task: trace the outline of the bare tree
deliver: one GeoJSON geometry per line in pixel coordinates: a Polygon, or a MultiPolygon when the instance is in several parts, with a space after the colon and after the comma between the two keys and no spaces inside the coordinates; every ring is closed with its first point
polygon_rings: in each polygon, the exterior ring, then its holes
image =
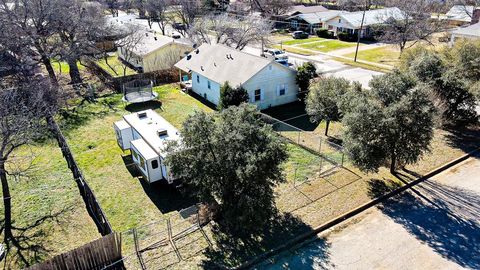
{"type": "MultiPolygon", "coordinates": [[[[129,27],[129,34],[125,38],[121,39],[116,42],[116,46],[119,48],[121,57],[124,61],[129,63],[133,62],[136,57],[138,57],[135,51],[137,51],[139,47],[141,47],[145,38],[147,33],[143,31],[139,31],[133,27],[129,27]]],[[[124,76],[128,75],[126,73],[128,67],[126,63],[122,63],[123,75],[124,76]]],[[[115,69],[111,69],[116,73],[115,69]]]]}
{"type": "Polygon", "coordinates": [[[113,17],[118,17],[118,13],[121,6],[120,2],[117,0],[102,0],[104,1],[100,1],[110,13],[113,17]]]}
{"type": "Polygon", "coordinates": [[[167,7],[169,6],[166,0],[147,0],[145,4],[146,10],[148,14],[147,18],[148,18],[149,27],[151,28],[153,23],[153,22],[157,22],[158,25],[163,35],[167,34],[166,33],[166,28],[169,23],[170,20],[167,15],[166,12],[167,7]]]}
{"type": "Polygon", "coordinates": [[[28,57],[30,61],[37,61],[43,64],[49,75],[52,82],[57,83],[57,78],[51,64],[50,59],[58,55],[58,40],[54,37],[57,23],[54,19],[59,10],[56,0],[20,0],[13,2],[6,0],[0,0],[0,23],[2,26],[0,36],[0,46],[13,56],[24,55],[23,60],[28,57]]]}
{"type": "Polygon", "coordinates": [[[387,12],[384,14],[379,15],[384,22],[376,29],[379,33],[378,38],[384,42],[396,44],[402,53],[405,48],[411,47],[420,41],[431,43],[430,39],[433,33],[437,32],[440,28],[438,22],[431,20],[430,16],[431,8],[432,8],[431,1],[419,0],[411,0],[407,1],[401,0],[394,0],[387,2],[393,7],[398,7],[400,10],[400,16],[395,17],[394,14],[387,12]]]}
{"type": "Polygon", "coordinates": [[[201,8],[200,10],[201,4],[199,0],[171,0],[172,5],[171,7],[172,11],[171,18],[175,29],[176,18],[180,19],[182,26],[176,28],[181,34],[185,35],[187,30],[194,24],[196,17],[200,14],[201,8]]]}
{"type": "MultiPolygon", "coordinates": [[[[2,187],[2,191],[4,207],[4,218],[3,225],[1,229],[4,234],[4,241],[10,250],[10,243],[20,252],[24,247],[20,241],[14,237],[13,231],[12,208],[9,180],[12,173],[9,169],[14,167],[12,156],[17,149],[26,145],[44,134],[46,130],[43,119],[51,110],[54,106],[56,98],[56,88],[41,76],[39,76],[21,82],[13,88],[5,89],[0,89],[0,180],[2,187]]],[[[24,264],[28,265],[26,258],[19,252],[19,257],[24,264]]]]}
{"type": "Polygon", "coordinates": [[[226,15],[211,16],[213,15],[198,19],[189,31],[190,37],[197,42],[202,43],[220,43],[241,50],[250,44],[268,43],[271,30],[271,25],[268,21],[254,18],[247,18],[242,20],[226,15]]]}
{"type": "Polygon", "coordinates": [[[294,1],[290,0],[250,0],[251,5],[254,10],[257,10],[263,13],[271,16],[274,15],[278,15],[286,13],[292,6],[294,1]]]}
{"type": "Polygon", "coordinates": [[[70,70],[71,84],[78,84],[83,82],[78,68],[77,63],[83,55],[94,54],[97,52],[96,42],[104,36],[104,32],[106,28],[106,23],[101,5],[93,2],[85,2],[81,0],[59,0],[59,12],[55,17],[59,21],[57,31],[62,43],[61,54],[62,59],[68,63],[70,70]]]}

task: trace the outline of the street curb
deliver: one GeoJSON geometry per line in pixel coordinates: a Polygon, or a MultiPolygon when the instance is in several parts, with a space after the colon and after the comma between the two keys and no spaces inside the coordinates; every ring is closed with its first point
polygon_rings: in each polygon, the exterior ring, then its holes
{"type": "Polygon", "coordinates": [[[478,148],[456,159],[429,172],[425,175],[401,187],[370,201],[346,213],[340,215],[321,225],[314,228],[308,232],[298,236],[274,249],[272,249],[239,266],[225,269],[237,270],[242,269],[247,269],[270,257],[274,256],[294,246],[299,244],[316,235],[348,219],[353,217],[378,204],[405,191],[406,190],[440,173],[464,161],[480,150],[480,148],[478,148]]]}

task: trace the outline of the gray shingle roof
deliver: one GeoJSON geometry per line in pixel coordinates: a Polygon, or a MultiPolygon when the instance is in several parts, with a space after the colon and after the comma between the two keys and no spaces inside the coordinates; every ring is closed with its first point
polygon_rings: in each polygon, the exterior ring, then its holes
{"type": "Polygon", "coordinates": [[[451,20],[467,22],[471,22],[474,9],[474,7],[472,6],[455,5],[446,13],[447,19],[451,20]]]}
{"type": "MultiPolygon", "coordinates": [[[[364,26],[366,26],[384,23],[388,18],[393,18],[397,20],[402,20],[406,17],[399,8],[395,7],[391,8],[387,8],[371,10],[366,11],[365,14],[364,26]]],[[[341,15],[341,17],[353,26],[359,28],[361,24],[363,14],[363,10],[358,12],[346,13],[341,15]]]]}
{"type": "Polygon", "coordinates": [[[305,21],[310,24],[316,24],[322,22],[324,22],[332,18],[344,13],[349,13],[345,11],[332,10],[332,11],[317,12],[313,13],[303,14],[299,14],[288,18],[288,19],[297,18],[303,19],[305,21]]]}
{"type": "Polygon", "coordinates": [[[464,36],[480,37],[480,23],[477,23],[466,27],[458,28],[451,32],[454,34],[464,36]]]}
{"type": "Polygon", "coordinates": [[[193,71],[217,83],[222,84],[227,81],[233,86],[235,87],[246,82],[260,71],[270,64],[280,65],[273,60],[253,55],[222,45],[217,44],[213,45],[207,44],[202,44],[198,49],[192,52],[180,61],[174,66],[186,72],[193,71]]]}

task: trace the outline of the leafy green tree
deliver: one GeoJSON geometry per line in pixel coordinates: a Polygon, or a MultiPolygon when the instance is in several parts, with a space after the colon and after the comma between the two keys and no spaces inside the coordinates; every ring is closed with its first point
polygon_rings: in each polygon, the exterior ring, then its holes
{"type": "Polygon", "coordinates": [[[326,122],[325,136],[328,136],[328,132],[330,121],[336,121],[341,120],[342,114],[339,108],[339,103],[341,99],[351,86],[349,81],[343,78],[327,77],[329,78],[323,78],[310,86],[306,101],[306,111],[309,116],[311,121],[317,123],[321,122],[322,120],[326,122]]]}
{"type": "Polygon", "coordinates": [[[309,88],[311,79],[312,79],[317,76],[316,72],[316,68],[314,64],[310,62],[306,62],[301,66],[298,67],[297,72],[296,78],[296,82],[300,89],[299,98],[303,100],[306,96],[309,88]]]}
{"type": "Polygon", "coordinates": [[[283,181],[281,165],[287,158],[286,146],[269,125],[264,124],[259,113],[253,105],[243,104],[239,106],[233,106],[213,115],[202,112],[197,112],[186,120],[183,126],[181,143],[173,143],[167,147],[168,156],[166,162],[174,175],[183,180],[187,187],[203,202],[215,209],[214,217],[226,232],[251,234],[259,231],[276,213],[274,202],[273,186],[283,181]]]}
{"type": "MultiPolygon", "coordinates": [[[[425,51],[410,63],[409,71],[415,77],[418,82],[427,84],[431,89],[433,99],[440,100],[435,104],[439,104],[438,108],[444,123],[449,124],[463,125],[475,122],[477,118],[475,108],[475,98],[472,93],[475,83],[479,78],[474,79],[476,69],[471,62],[475,60],[460,60],[466,58],[470,58],[467,56],[453,56],[449,53],[442,58],[437,53],[430,51],[425,51]],[[453,65],[448,62],[458,62],[453,65]]],[[[459,53],[453,52],[452,54],[461,55],[466,52],[459,53]]]]}
{"type": "Polygon", "coordinates": [[[242,87],[232,88],[228,82],[228,81],[224,83],[220,89],[220,99],[219,108],[222,109],[228,108],[230,106],[238,106],[243,103],[248,102],[249,98],[247,91],[243,88],[242,87]]]}
{"type": "Polygon", "coordinates": [[[434,107],[427,94],[427,90],[424,85],[416,86],[411,83],[411,78],[397,71],[392,73],[375,77],[370,84],[371,89],[364,95],[358,95],[358,99],[352,104],[353,108],[343,117],[344,130],[344,145],[354,164],[364,171],[377,171],[379,167],[390,162],[390,170],[393,174],[398,164],[406,165],[415,163],[425,152],[429,151],[430,143],[433,137],[433,119],[434,107]]]}

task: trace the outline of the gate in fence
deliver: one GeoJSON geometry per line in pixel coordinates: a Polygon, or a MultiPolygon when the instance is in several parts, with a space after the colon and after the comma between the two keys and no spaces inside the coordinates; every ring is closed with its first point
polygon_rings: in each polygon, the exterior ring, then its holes
{"type": "Polygon", "coordinates": [[[197,206],[193,206],[179,212],[179,214],[170,216],[168,218],[145,225],[122,233],[122,237],[128,250],[123,253],[134,255],[125,257],[125,264],[128,268],[145,270],[150,269],[163,269],[168,268],[182,261],[194,256],[211,245],[210,240],[201,225],[197,206]]]}

